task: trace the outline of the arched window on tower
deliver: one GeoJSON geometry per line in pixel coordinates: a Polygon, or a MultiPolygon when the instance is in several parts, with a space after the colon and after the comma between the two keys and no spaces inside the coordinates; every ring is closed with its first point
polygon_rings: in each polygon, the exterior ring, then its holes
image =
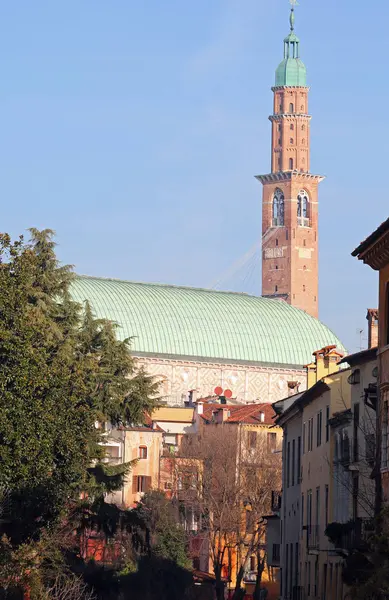
{"type": "Polygon", "coordinates": [[[280,189],[276,189],[273,199],[272,225],[276,227],[284,226],[284,195],[280,189]]]}
{"type": "Polygon", "coordinates": [[[292,103],[290,103],[289,108],[289,113],[294,113],[294,104],[292,103]]]}
{"type": "Polygon", "coordinates": [[[290,126],[290,130],[293,131],[294,129],[294,124],[291,124],[290,126]]]}
{"type": "Polygon", "coordinates": [[[301,190],[298,195],[297,202],[297,216],[298,226],[303,227],[310,227],[309,203],[309,199],[308,194],[305,190],[301,190]]]}
{"type": "Polygon", "coordinates": [[[293,158],[290,158],[289,161],[289,170],[293,170],[294,167],[293,158]]]}

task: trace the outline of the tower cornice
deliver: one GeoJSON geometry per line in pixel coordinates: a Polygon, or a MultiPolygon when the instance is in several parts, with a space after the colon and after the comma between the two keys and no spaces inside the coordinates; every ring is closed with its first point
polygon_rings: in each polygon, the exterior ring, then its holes
{"type": "Polygon", "coordinates": [[[308,92],[310,91],[310,87],[308,86],[274,86],[270,89],[274,92],[285,89],[288,90],[304,90],[308,92]]]}
{"type": "Polygon", "coordinates": [[[305,181],[314,181],[319,183],[325,179],[325,176],[312,174],[312,173],[296,171],[282,171],[261,175],[254,176],[255,178],[263,184],[272,183],[282,182],[293,180],[304,182],[305,181]]]}
{"type": "Polygon", "coordinates": [[[292,114],[288,113],[283,113],[281,114],[274,114],[269,116],[269,120],[272,121],[281,121],[287,119],[285,120],[293,121],[296,119],[312,120],[312,116],[307,114],[301,113],[296,113],[292,114]]]}

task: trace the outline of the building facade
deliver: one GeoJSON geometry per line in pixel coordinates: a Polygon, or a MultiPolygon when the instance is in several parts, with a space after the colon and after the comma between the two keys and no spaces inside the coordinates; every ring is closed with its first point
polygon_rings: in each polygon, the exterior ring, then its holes
{"type": "Polygon", "coordinates": [[[316,317],[318,313],[318,186],[324,177],[310,173],[310,117],[308,109],[309,90],[306,79],[306,69],[300,58],[300,42],[294,31],[294,8],[292,7],[290,19],[290,33],[284,40],[284,58],[276,72],[275,85],[272,89],[274,95],[273,114],[269,117],[272,124],[271,151],[271,174],[256,176],[263,185],[262,220],[262,296],[282,299],[316,317]]]}
{"type": "Polygon", "coordinates": [[[377,439],[381,449],[377,454],[377,466],[381,472],[381,485],[377,485],[376,494],[376,511],[380,510],[382,500],[389,502],[389,389],[389,219],[387,219],[365,240],[352,252],[353,256],[361,260],[379,273],[379,296],[378,323],[378,357],[379,383],[377,403],[377,439]]]}
{"type": "Polygon", "coordinates": [[[234,293],[86,277],[77,277],[72,288],[72,297],[81,304],[88,300],[96,316],[118,323],[117,334],[120,339],[129,339],[132,353],[141,366],[160,383],[160,394],[167,404],[181,406],[198,398],[213,395],[216,387],[231,390],[232,396],[240,403],[271,402],[287,395],[290,388],[306,389],[306,376],[304,365],[311,360],[312,352],[323,345],[334,344],[342,348],[341,342],[325,325],[305,312],[280,301],[234,293]]]}

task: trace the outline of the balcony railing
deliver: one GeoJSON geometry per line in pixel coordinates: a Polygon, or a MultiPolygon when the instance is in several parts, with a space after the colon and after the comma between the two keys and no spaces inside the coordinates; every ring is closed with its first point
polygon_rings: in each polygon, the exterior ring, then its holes
{"type": "Polygon", "coordinates": [[[319,547],[319,526],[317,525],[308,525],[307,529],[308,543],[308,548],[311,549],[318,549],[319,547]]]}
{"type": "Polygon", "coordinates": [[[303,217],[299,217],[297,218],[298,226],[301,227],[310,227],[310,219],[308,218],[303,217]]]}
{"type": "Polygon", "coordinates": [[[336,548],[350,551],[354,549],[362,549],[366,546],[368,538],[371,536],[374,531],[374,522],[370,519],[357,519],[354,521],[344,524],[343,529],[340,534],[338,539],[334,544],[336,548]]]}

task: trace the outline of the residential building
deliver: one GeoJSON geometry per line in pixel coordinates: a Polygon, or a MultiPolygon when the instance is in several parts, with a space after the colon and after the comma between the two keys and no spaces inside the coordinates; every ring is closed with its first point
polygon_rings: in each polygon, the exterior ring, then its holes
{"type": "Polygon", "coordinates": [[[378,318],[378,355],[379,383],[377,405],[377,434],[378,446],[377,450],[376,491],[376,511],[380,511],[382,500],[389,502],[389,449],[388,445],[389,411],[389,219],[387,219],[352,252],[353,256],[361,260],[379,273],[379,303],[378,314],[374,316],[378,318]]]}
{"type": "Polygon", "coordinates": [[[336,351],[327,348],[314,353],[315,361],[308,366],[308,380],[314,384],[307,391],[273,404],[277,415],[276,423],[283,428],[283,487],[281,513],[282,523],[281,558],[282,600],[319,597],[323,600],[336,600],[346,593],[342,581],[343,553],[361,540],[371,527],[374,501],[374,483],[371,478],[375,460],[375,419],[377,372],[377,348],[372,348],[333,362],[336,351]],[[327,526],[335,527],[345,525],[344,532],[334,544],[326,535],[327,526]],[[319,374],[323,375],[323,367],[327,375],[318,380],[319,374]],[[301,454],[296,455],[296,447],[301,448],[301,454]]]}
{"type": "Polygon", "coordinates": [[[160,471],[160,460],[163,444],[163,431],[145,414],[143,426],[123,427],[110,433],[110,440],[120,443],[120,457],[109,460],[110,464],[127,463],[133,462],[130,473],[125,482],[123,489],[113,494],[112,501],[122,506],[129,508],[134,507],[149,489],[159,489],[160,471]]]}

